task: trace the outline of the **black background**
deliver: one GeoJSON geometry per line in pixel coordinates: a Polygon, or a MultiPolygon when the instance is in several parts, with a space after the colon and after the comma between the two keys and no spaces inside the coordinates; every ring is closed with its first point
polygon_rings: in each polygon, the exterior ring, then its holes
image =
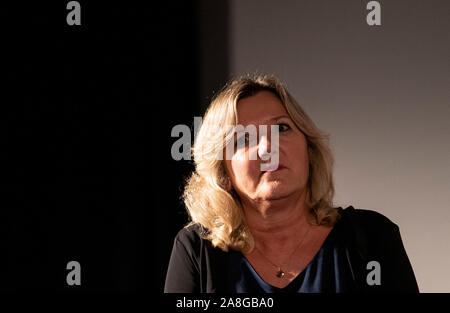
{"type": "Polygon", "coordinates": [[[180,198],[183,180],[193,168],[191,161],[173,161],[170,152],[175,139],[170,136],[172,127],[178,124],[192,125],[194,116],[200,116],[209,98],[226,77],[226,3],[221,1],[216,3],[216,10],[209,10],[207,1],[184,1],[144,4],[81,1],[81,26],[69,26],[66,22],[68,1],[50,2],[36,2],[1,5],[2,76],[1,127],[1,209],[1,290],[31,290],[40,289],[72,292],[87,291],[132,291],[154,289],[161,293],[174,236],[188,220],[180,198]],[[81,264],[81,286],[66,285],[67,263],[74,260],[81,264]]]}

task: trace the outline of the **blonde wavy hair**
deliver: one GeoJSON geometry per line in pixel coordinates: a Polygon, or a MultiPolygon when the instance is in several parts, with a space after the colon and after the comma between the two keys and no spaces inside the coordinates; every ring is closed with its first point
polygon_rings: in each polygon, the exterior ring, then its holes
{"type": "Polygon", "coordinates": [[[242,76],[232,80],[223,87],[213,99],[204,116],[192,149],[195,169],[187,180],[182,197],[191,220],[187,227],[193,224],[198,224],[202,231],[202,237],[211,241],[213,246],[226,251],[231,249],[243,252],[250,252],[254,247],[254,241],[251,233],[246,224],[245,217],[239,197],[235,191],[228,188],[229,180],[226,173],[223,159],[220,155],[233,138],[233,129],[229,125],[237,125],[237,105],[239,100],[256,94],[261,91],[270,91],[278,97],[292,120],[305,137],[307,142],[309,161],[309,171],[307,205],[311,217],[312,224],[333,226],[340,216],[339,210],[333,206],[334,186],[332,173],[334,160],[328,144],[328,136],[318,128],[276,76],[255,74],[242,76]]]}

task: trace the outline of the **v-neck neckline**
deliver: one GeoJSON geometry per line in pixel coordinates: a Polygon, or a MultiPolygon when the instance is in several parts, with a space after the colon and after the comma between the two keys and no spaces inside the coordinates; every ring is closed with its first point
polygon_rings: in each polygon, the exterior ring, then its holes
{"type": "Polygon", "coordinates": [[[312,263],[316,262],[315,261],[321,253],[324,248],[328,243],[332,239],[330,239],[335,232],[336,226],[339,220],[332,228],[325,239],[321,246],[311,260],[300,273],[295,276],[293,280],[288,283],[285,287],[280,288],[272,285],[267,282],[262,278],[242,252],[240,252],[243,259],[248,266],[248,267],[253,274],[259,281],[270,289],[276,292],[282,292],[287,290],[303,276],[312,263]]]}

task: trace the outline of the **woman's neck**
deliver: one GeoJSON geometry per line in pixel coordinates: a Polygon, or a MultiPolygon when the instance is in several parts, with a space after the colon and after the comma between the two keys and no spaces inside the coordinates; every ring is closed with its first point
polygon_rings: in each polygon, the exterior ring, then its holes
{"type": "Polygon", "coordinates": [[[293,239],[303,236],[312,226],[309,222],[310,217],[306,203],[306,192],[294,197],[289,197],[281,199],[254,202],[250,201],[244,201],[243,204],[247,224],[255,240],[255,243],[261,246],[270,246],[275,244],[279,246],[289,246],[293,239]]]}

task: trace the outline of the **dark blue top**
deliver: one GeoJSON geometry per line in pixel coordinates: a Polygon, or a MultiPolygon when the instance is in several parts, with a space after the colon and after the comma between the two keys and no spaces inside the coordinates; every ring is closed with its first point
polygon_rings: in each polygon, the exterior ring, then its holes
{"type": "Polygon", "coordinates": [[[229,277],[228,284],[230,292],[243,293],[274,293],[278,292],[293,293],[331,293],[351,291],[352,281],[351,273],[346,260],[345,249],[340,240],[342,230],[337,222],[314,257],[302,272],[284,288],[278,288],[267,283],[262,279],[242,253],[238,252],[234,253],[228,268],[229,277]]]}
{"type": "Polygon", "coordinates": [[[374,293],[381,292],[419,292],[414,273],[403,245],[398,226],[383,215],[374,211],[356,209],[350,206],[345,209],[339,208],[340,218],[328,235],[321,248],[307,266],[289,285],[282,289],[271,286],[261,279],[241,253],[233,250],[225,251],[212,245],[211,241],[203,237],[201,225],[195,224],[180,230],[175,239],[167,273],[164,291],[171,293],[221,293],[244,292],[258,293],[273,292],[321,292],[330,293],[349,291],[374,293]],[[382,266],[381,285],[367,285],[367,263],[373,260],[378,261],[382,266]]]}

